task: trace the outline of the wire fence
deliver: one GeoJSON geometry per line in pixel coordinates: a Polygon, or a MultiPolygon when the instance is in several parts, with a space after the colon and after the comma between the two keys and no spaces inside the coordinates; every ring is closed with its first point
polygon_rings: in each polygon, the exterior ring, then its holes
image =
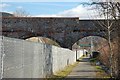
{"type": "MultiPolygon", "coordinates": [[[[2,47],[3,53],[2,51],[1,62],[2,60],[1,67],[1,79],[4,78],[44,78],[49,77],[55,73],[57,71],[61,70],[66,66],[70,64],[73,64],[76,60],[76,56],[75,52],[68,49],[61,48],[54,46],[49,45],[35,42],[31,42],[23,40],[11,38],[5,37],[3,37],[3,39],[2,43],[3,43],[2,47]]],[[[80,56],[81,53],[76,54],[80,56]]]]}

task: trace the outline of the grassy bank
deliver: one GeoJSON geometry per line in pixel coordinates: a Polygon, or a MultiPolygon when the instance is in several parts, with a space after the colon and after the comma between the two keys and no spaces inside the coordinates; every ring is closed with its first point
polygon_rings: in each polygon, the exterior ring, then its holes
{"type": "Polygon", "coordinates": [[[53,78],[65,78],[72,70],[76,65],[77,67],[78,62],[75,62],[74,64],[66,66],[64,69],[57,72],[56,73],[56,74],[51,77],[53,78]]]}
{"type": "Polygon", "coordinates": [[[91,65],[95,66],[95,68],[99,71],[97,72],[96,73],[96,77],[99,78],[106,78],[104,79],[110,78],[110,75],[105,72],[102,68],[101,66],[96,65],[97,59],[98,58],[92,58],[91,60],[90,58],[91,65]]]}

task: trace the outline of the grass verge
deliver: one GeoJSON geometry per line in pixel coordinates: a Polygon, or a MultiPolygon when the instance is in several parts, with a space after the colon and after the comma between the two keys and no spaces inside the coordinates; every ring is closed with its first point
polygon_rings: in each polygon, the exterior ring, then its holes
{"type": "Polygon", "coordinates": [[[98,71],[97,73],[96,71],[96,77],[100,78],[104,78],[105,79],[110,78],[110,75],[108,74],[103,70],[102,70],[101,66],[95,66],[98,71]]]}
{"type": "Polygon", "coordinates": [[[64,68],[64,69],[57,72],[55,73],[57,74],[53,75],[49,78],[43,79],[46,80],[60,80],[66,77],[67,77],[67,76],[72,70],[76,65],[77,67],[78,62],[76,62],[72,65],[69,65],[64,68]]]}
{"type": "Polygon", "coordinates": [[[56,72],[56,75],[53,75],[52,78],[65,78],[72,70],[76,65],[77,67],[78,62],[76,62],[72,65],[69,65],[64,68],[63,70],[56,72]]]}
{"type": "Polygon", "coordinates": [[[90,62],[96,62],[98,60],[96,58],[92,58],[91,57],[90,62]]]}
{"type": "Polygon", "coordinates": [[[71,64],[65,67],[64,69],[57,72],[55,73],[57,74],[53,75],[49,78],[45,79],[46,80],[57,80],[67,77],[68,73],[69,75],[70,73],[73,69],[74,67],[78,65],[79,61],[84,57],[82,55],[78,60],[78,61],[71,65],[71,64]]]}
{"type": "Polygon", "coordinates": [[[91,59],[91,61],[90,61],[93,66],[95,66],[95,67],[98,71],[96,73],[96,77],[99,78],[109,79],[110,77],[110,75],[105,72],[102,68],[101,66],[97,66],[96,63],[97,60],[95,59],[91,59]]]}

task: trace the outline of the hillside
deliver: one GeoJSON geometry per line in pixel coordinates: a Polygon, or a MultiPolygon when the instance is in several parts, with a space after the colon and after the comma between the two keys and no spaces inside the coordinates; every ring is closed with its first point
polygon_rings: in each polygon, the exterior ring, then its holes
{"type": "Polygon", "coordinates": [[[5,17],[13,17],[15,15],[8,13],[4,12],[0,12],[0,16],[5,17]]]}
{"type": "Polygon", "coordinates": [[[47,44],[57,46],[61,47],[60,46],[60,45],[56,42],[48,38],[42,37],[33,37],[26,39],[26,40],[34,42],[38,42],[47,44]]]}

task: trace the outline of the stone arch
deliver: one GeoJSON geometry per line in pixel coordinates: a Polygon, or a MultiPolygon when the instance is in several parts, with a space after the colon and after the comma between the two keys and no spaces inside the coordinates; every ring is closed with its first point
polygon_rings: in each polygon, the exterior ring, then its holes
{"type": "MultiPolygon", "coordinates": [[[[71,38],[71,42],[69,44],[69,49],[72,49],[72,45],[79,40],[85,37],[92,36],[97,36],[107,39],[107,35],[101,34],[100,33],[96,31],[96,32],[87,33],[85,32],[81,33],[83,32],[75,33],[71,33],[71,35],[76,35],[74,36],[68,36],[68,41],[69,39],[70,38],[71,38]],[[84,34],[85,34],[85,35],[84,36],[84,34]]],[[[66,43],[66,45],[67,45],[67,44],[66,43]]]]}
{"type": "Polygon", "coordinates": [[[83,38],[91,36],[95,36],[103,38],[107,40],[107,37],[102,36],[98,35],[100,36],[96,35],[86,35],[88,36],[83,36],[78,38],[75,40],[74,40],[72,44],[76,43],[78,41],[83,38]]]}
{"type": "MultiPolygon", "coordinates": [[[[105,38],[104,37],[100,37],[100,36],[87,36],[80,39],[73,44],[72,46],[72,49],[74,49],[77,48],[80,49],[80,44],[85,44],[85,45],[89,45],[87,47],[83,47],[83,48],[85,48],[89,50],[90,49],[90,46],[89,46],[91,44],[91,37],[92,37],[92,39],[94,44],[94,47],[96,51],[99,51],[99,49],[97,47],[99,46],[99,47],[102,47],[103,44],[104,43],[104,45],[110,46],[108,45],[109,43],[108,43],[108,40],[105,38]],[[97,46],[95,47],[95,46],[97,46]]],[[[82,47],[81,48],[82,48],[82,47]]]]}
{"type": "Polygon", "coordinates": [[[52,41],[57,44],[58,44],[59,48],[60,46],[59,42],[52,37],[50,36],[44,35],[46,36],[42,35],[36,35],[32,34],[30,35],[26,35],[24,38],[24,40],[31,39],[29,38],[36,37],[34,38],[41,37],[39,38],[44,39],[52,41]]]}
{"type": "MultiPolygon", "coordinates": [[[[2,35],[7,36],[5,37],[10,37],[14,38],[25,39],[34,36],[40,36],[49,38],[55,41],[61,45],[61,47],[66,48],[67,48],[71,49],[73,44],[80,39],[87,36],[100,36],[106,38],[107,38],[107,35],[104,34],[107,34],[107,30],[99,25],[98,22],[98,21],[106,23],[106,20],[78,20],[80,19],[75,17],[73,18],[47,18],[25,17],[14,17],[10,18],[10,17],[8,18],[3,18],[2,21],[2,35]]],[[[115,23],[113,23],[113,26],[117,23],[119,24],[119,21],[118,21],[115,23]]]]}

